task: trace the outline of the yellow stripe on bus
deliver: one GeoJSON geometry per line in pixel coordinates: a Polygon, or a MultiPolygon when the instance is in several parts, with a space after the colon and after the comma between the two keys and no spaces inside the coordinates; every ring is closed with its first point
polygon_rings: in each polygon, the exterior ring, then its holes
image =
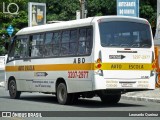
{"type": "Polygon", "coordinates": [[[152,70],[153,68],[152,69],[152,64],[146,63],[102,63],[102,68],[100,69],[105,70],[152,70]]]}
{"type": "MultiPolygon", "coordinates": [[[[96,70],[99,68],[95,67],[98,65],[95,63],[85,63],[81,64],[55,64],[39,65],[29,65],[13,66],[6,66],[6,71],[8,72],[15,71],[19,72],[17,71],[61,71],[78,70],[96,70]]],[[[152,70],[153,68],[152,69],[152,64],[146,63],[101,63],[102,67],[98,69],[105,70],[152,70]]]]}
{"type": "Polygon", "coordinates": [[[91,63],[87,63],[83,64],[55,64],[39,65],[26,65],[22,66],[24,65],[18,66],[6,66],[6,71],[59,71],[74,70],[92,70],[93,64],[91,63]]]}

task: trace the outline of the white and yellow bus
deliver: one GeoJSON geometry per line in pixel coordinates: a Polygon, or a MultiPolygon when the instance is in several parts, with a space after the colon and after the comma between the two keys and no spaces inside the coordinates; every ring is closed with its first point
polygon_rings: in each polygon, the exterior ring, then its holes
{"type": "Polygon", "coordinates": [[[142,18],[109,16],[101,16],[99,17],[94,17],[83,19],[57,23],[25,28],[19,31],[13,39],[11,47],[6,65],[6,89],[9,90],[10,97],[15,99],[20,98],[21,92],[38,92],[56,94],[57,99],[60,104],[71,104],[76,101],[79,97],[90,98],[98,95],[104,103],[115,103],[119,102],[122,93],[134,91],[148,90],[155,88],[155,78],[156,76],[152,64],[154,60],[154,45],[150,25],[148,21],[142,18]]]}

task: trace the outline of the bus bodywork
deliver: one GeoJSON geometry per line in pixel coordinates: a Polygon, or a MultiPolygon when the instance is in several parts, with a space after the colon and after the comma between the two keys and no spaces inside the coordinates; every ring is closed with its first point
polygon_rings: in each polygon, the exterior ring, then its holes
{"type": "Polygon", "coordinates": [[[19,98],[21,92],[33,92],[56,93],[59,104],[66,104],[71,103],[80,97],[91,97],[98,95],[103,102],[113,103],[117,103],[120,99],[122,92],[153,89],[155,88],[155,74],[152,65],[154,58],[154,47],[150,25],[146,20],[138,18],[129,17],[103,16],[65,22],[39,26],[26,28],[19,31],[13,41],[6,66],[6,89],[9,90],[11,98],[19,98]],[[56,48],[58,44],[58,50],[56,48]]]}

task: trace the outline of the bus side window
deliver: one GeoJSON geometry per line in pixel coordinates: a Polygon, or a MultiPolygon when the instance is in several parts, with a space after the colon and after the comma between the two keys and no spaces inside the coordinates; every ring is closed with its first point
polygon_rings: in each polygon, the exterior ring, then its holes
{"type": "Polygon", "coordinates": [[[30,37],[29,35],[29,57],[31,57],[32,51],[32,36],[33,38],[32,34],[30,37]]]}
{"type": "Polygon", "coordinates": [[[44,34],[36,34],[32,36],[32,46],[31,57],[42,57],[43,55],[43,49],[44,51],[43,46],[44,48],[43,44],[44,38],[44,34]]]}
{"type": "Polygon", "coordinates": [[[70,33],[70,37],[69,50],[69,54],[72,55],[76,55],[77,53],[77,41],[78,37],[77,33],[77,29],[73,29],[75,30],[71,30],[70,33]]]}
{"type": "Polygon", "coordinates": [[[90,50],[91,46],[90,48],[91,43],[92,33],[91,29],[85,28],[80,28],[79,33],[78,49],[78,54],[81,55],[85,55],[90,53],[90,50]]]}
{"type": "Polygon", "coordinates": [[[28,44],[28,36],[22,36],[22,38],[20,38],[20,51],[21,49],[20,54],[20,58],[25,58],[29,57],[28,44]]]}
{"type": "Polygon", "coordinates": [[[61,36],[61,32],[60,31],[58,32],[54,32],[53,35],[53,44],[52,45],[53,49],[52,50],[53,56],[58,56],[60,52],[60,42],[61,36]]]}
{"type": "Polygon", "coordinates": [[[13,42],[11,46],[11,47],[8,57],[9,55],[8,59],[9,61],[15,59],[25,58],[28,57],[28,36],[24,35],[26,36],[18,36],[14,37],[13,42]]]}
{"type": "Polygon", "coordinates": [[[14,36],[12,43],[11,42],[11,47],[8,54],[8,59],[9,61],[14,59],[15,46],[16,44],[15,40],[17,36],[15,38],[14,36]]]}
{"type": "Polygon", "coordinates": [[[86,54],[90,54],[91,50],[91,46],[92,34],[92,29],[88,28],[90,29],[87,29],[87,35],[86,48],[86,54]]]}
{"type": "Polygon", "coordinates": [[[70,31],[69,30],[65,30],[62,32],[62,36],[61,47],[61,55],[64,56],[68,55],[69,53],[69,45],[70,35],[70,31]]]}
{"type": "Polygon", "coordinates": [[[45,38],[44,46],[45,44],[44,49],[44,56],[48,57],[46,56],[52,56],[52,41],[53,33],[51,32],[48,33],[46,33],[45,38]]]}
{"type": "Polygon", "coordinates": [[[14,59],[15,58],[20,58],[20,57],[21,52],[20,54],[22,47],[20,43],[20,39],[16,39],[15,44],[14,59]]]}
{"type": "Polygon", "coordinates": [[[79,33],[79,39],[78,46],[79,44],[78,49],[78,54],[81,54],[79,55],[84,54],[85,54],[85,48],[86,34],[86,29],[84,28],[80,28],[79,33]]]}
{"type": "Polygon", "coordinates": [[[14,38],[14,43],[13,54],[12,54],[15,59],[24,58],[28,57],[28,36],[18,36],[18,38],[17,36],[15,40],[14,38]]]}

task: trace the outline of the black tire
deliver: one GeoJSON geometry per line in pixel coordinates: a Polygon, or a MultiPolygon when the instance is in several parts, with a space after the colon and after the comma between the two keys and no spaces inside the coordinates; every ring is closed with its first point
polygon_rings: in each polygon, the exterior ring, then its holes
{"type": "Polygon", "coordinates": [[[157,73],[156,78],[156,83],[159,87],[160,85],[160,83],[159,78],[157,73]]]}
{"type": "Polygon", "coordinates": [[[57,90],[57,94],[56,92],[57,96],[58,103],[63,105],[67,104],[71,104],[73,100],[73,97],[72,96],[74,95],[67,93],[67,88],[65,83],[60,83],[59,85],[58,83],[57,90]]]}
{"type": "Polygon", "coordinates": [[[16,82],[15,80],[10,80],[9,83],[8,88],[9,86],[8,90],[9,88],[9,92],[10,98],[15,99],[19,99],[21,94],[21,92],[19,91],[17,91],[17,87],[16,82]]]}
{"type": "Polygon", "coordinates": [[[116,94],[114,95],[101,95],[100,97],[102,102],[106,104],[117,104],[119,101],[121,97],[121,94],[116,94]]]}

